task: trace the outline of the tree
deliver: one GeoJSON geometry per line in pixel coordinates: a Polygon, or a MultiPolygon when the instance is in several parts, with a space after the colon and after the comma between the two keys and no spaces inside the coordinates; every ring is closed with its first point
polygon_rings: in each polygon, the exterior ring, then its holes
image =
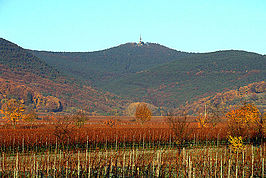
{"type": "Polygon", "coordinates": [[[36,112],[32,109],[27,109],[23,115],[23,117],[22,115],[23,121],[30,123],[32,125],[30,127],[32,128],[33,123],[37,118],[38,120],[38,116],[36,112]]]}
{"type": "Polygon", "coordinates": [[[74,121],[76,126],[80,128],[83,126],[84,126],[85,123],[87,118],[86,113],[85,111],[81,110],[80,110],[76,112],[72,117],[74,121]]]}
{"type": "Polygon", "coordinates": [[[1,108],[1,112],[4,116],[3,118],[7,120],[8,122],[12,122],[11,123],[14,127],[15,128],[17,122],[21,120],[25,109],[24,110],[24,106],[23,101],[19,101],[15,99],[10,99],[3,104],[1,108]]]}
{"type": "Polygon", "coordinates": [[[183,111],[182,115],[177,116],[174,112],[168,112],[166,117],[165,115],[165,119],[174,135],[174,140],[177,145],[178,145],[179,153],[181,152],[181,149],[185,142],[189,137],[191,133],[191,129],[189,129],[190,123],[185,113],[183,111]]]}
{"type": "Polygon", "coordinates": [[[208,126],[208,116],[205,114],[199,114],[201,115],[197,116],[196,120],[198,123],[199,128],[207,128],[208,126]]]}
{"type": "Polygon", "coordinates": [[[261,119],[262,125],[262,127],[263,137],[266,138],[266,114],[265,112],[262,116],[262,121],[261,119]]]}
{"type": "Polygon", "coordinates": [[[138,105],[136,109],[135,116],[137,121],[139,121],[143,124],[145,122],[150,121],[152,113],[150,109],[148,107],[146,103],[142,103],[138,104],[138,105]]]}
{"type": "MultiPolygon", "coordinates": [[[[141,102],[136,102],[129,104],[126,108],[124,112],[125,115],[130,116],[135,116],[136,110],[136,109],[141,102]]],[[[154,112],[158,111],[158,107],[155,106],[151,104],[147,103],[145,103],[152,113],[156,113],[154,112]]],[[[143,101],[142,103],[144,103],[143,101]]]]}
{"type": "Polygon", "coordinates": [[[208,128],[210,125],[213,128],[220,122],[225,113],[226,108],[224,103],[217,104],[211,103],[207,104],[209,105],[205,104],[204,109],[204,113],[200,113],[196,120],[197,121],[200,128],[208,128]]]}
{"type": "Polygon", "coordinates": [[[251,104],[244,103],[243,105],[235,109],[233,109],[226,114],[227,122],[228,124],[229,134],[233,136],[240,136],[245,137],[262,129],[259,127],[262,127],[261,120],[261,114],[258,109],[255,105],[251,104]]]}
{"type": "Polygon", "coordinates": [[[105,121],[104,120],[104,124],[108,127],[112,128],[116,125],[116,121],[112,118],[110,119],[109,119],[105,121]]]}
{"type": "Polygon", "coordinates": [[[54,134],[57,138],[58,142],[64,145],[64,143],[65,143],[72,138],[74,131],[73,121],[71,117],[72,116],[65,116],[61,117],[59,116],[55,118],[54,117],[52,114],[51,118],[54,118],[51,120],[55,120],[54,134]]]}
{"type": "Polygon", "coordinates": [[[227,109],[225,103],[223,102],[219,103],[216,103],[218,104],[212,103],[211,102],[208,106],[207,110],[208,112],[207,111],[208,118],[208,122],[213,128],[217,126],[216,125],[220,122],[221,122],[222,118],[225,114],[227,109]]]}

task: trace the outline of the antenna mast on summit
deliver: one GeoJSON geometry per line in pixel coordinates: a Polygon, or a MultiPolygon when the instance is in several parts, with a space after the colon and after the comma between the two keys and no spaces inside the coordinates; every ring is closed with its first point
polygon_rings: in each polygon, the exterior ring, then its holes
{"type": "Polygon", "coordinates": [[[141,33],[140,36],[140,40],[138,44],[136,45],[140,46],[144,45],[144,42],[142,42],[141,33]]]}

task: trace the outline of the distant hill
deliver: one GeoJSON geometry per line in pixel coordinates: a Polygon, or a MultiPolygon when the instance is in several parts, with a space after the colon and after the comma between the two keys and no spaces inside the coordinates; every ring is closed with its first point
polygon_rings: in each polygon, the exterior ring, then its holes
{"type": "Polygon", "coordinates": [[[49,64],[68,75],[84,81],[90,81],[91,84],[97,87],[124,97],[137,101],[142,101],[150,103],[160,107],[177,107],[182,104],[229,89],[233,89],[251,83],[265,80],[265,62],[266,56],[244,51],[230,50],[207,53],[189,53],[177,51],[154,43],[147,43],[143,46],[139,46],[135,43],[127,43],[116,47],[100,51],[92,52],[60,52],[32,51],[33,54],[43,59],[49,64]]]}
{"type": "Polygon", "coordinates": [[[56,78],[58,76],[59,72],[54,68],[48,65],[47,63],[35,56],[31,53],[15,44],[6,40],[2,38],[0,38],[0,64],[4,65],[13,70],[18,71],[25,71],[30,72],[42,77],[56,78]]]}
{"type": "Polygon", "coordinates": [[[162,109],[177,108],[181,105],[189,106],[191,103],[196,102],[207,97],[237,89],[255,82],[260,82],[265,81],[266,72],[265,66],[266,56],[250,52],[234,50],[229,50],[206,53],[190,53],[178,51],[153,43],[149,43],[139,46],[135,43],[128,43],[108,49],[94,52],[55,52],[26,50],[2,39],[0,49],[2,50],[0,67],[9,72],[1,72],[0,77],[10,80],[13,82],[22,83],[35,90],[40,92],[44,97],[49,96],[53,96],[59,98],[65,108],[77,107],[90,108],[90,110],[96,110],[102,113],[111,113],[113,109],[122,112],[132,102],[144,102],[152,104],[158,109],[159,114],[162,109]]]}
{"type": "Polygon", "coordinates": [[[114,93],[120,94],[122,96],[130,96],[139,100],[143,100],[151,103],[157,106],[178,107],[180,104],[206,96],[229,89],[233,89],[253,82],[257,82],[265,80],[266,72],[266,57],[258,54],[242,51],[237,51],[231,50],[229,51],[222,51],[200,54],[193,54],[149,69],[144,71],[128,75],[112,81],[103,83],[100,87],[114,93]]]}
{"type": "Polygon", "coordinates": [[[12,98],[23,99],[28,105],[41,112],[55,112],[64,111],[64,112],[82,108],[92,112],[96,112],[104,114],[112,113],[114,109],[122,110],[129,101],[125,100],[118,96],[107,92],[101,91],[78,81],[65,76],[52,66],[48,65],[46,62],[32,54],[27,50],[24,49],[13,43],[3,39],[0,39],[0,100],[12,98]]]}
{"type": "Polygon", "coordinates": [[[114,79],[118,79],[123,76],[127,75],[131,73],[139,72],[156,66],[162,64],[178,59],[178,58],[190,55],[189,53],[182,52],[174,50],[158,44],[152,43],[146,43],[140,47],[135,43],[127,43],[119,46],[104,50],[100,51],[92,52],[59,52],[37,51],[30,51],[35,55],[41,58],[51,65],[55,67],[66,74],[79,79],[91,81],[93,85],[97,86],[107,81],[111,81],[114,79]]]}

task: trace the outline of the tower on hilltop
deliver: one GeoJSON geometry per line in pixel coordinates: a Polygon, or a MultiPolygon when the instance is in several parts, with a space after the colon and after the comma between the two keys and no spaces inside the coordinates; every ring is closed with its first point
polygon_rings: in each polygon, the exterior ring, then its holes
{"type": "Polygon", "coordinates": [[[144,41],[143,43],[142,39],[140,34],[140,40],[138,44],[138,46],[140,46],[144,45],[144,41]]]}

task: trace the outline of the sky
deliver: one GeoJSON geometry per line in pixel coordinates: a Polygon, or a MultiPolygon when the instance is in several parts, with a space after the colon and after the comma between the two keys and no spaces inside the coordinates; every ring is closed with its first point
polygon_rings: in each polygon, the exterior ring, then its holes
{"type": "Polygon", "coordinates": [[[266,54],[266,0],[22,0],[0,0],[0,37],[13,42],[24,48],[37,50],[60,51],[95,51],[105,49],[129,42],[138,42],[140,33],[144,42],[148,42],[157,43],[177,50],[189,52],[208,52],[220,50],[234,49],[255,52],[262,54],[266,54]]]}

